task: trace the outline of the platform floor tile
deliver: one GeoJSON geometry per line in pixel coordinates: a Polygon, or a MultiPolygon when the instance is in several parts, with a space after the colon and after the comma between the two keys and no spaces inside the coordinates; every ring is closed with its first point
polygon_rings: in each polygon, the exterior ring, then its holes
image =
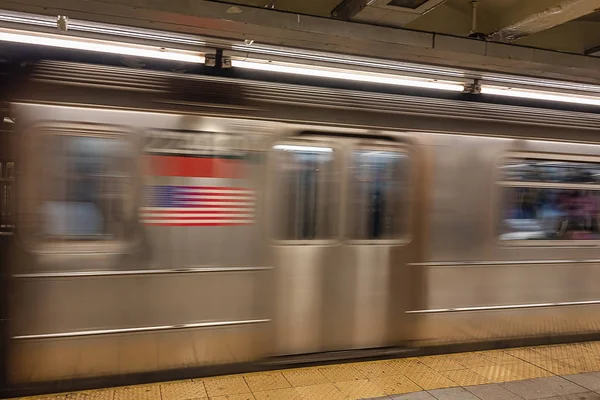
{"type": "Polygon", "coordinates": [[[114,391],[114,400],[161,400],[160,388],[159,385],[150,385],[146,386],[136,386],[119,388],[114,391]]]}
{"type": "Polygon", "coordinates": [[[307,386],[296,388],[297,391],[301,396],[303,400],[346,400],[347,398],[334,384],[328,383],[326,384],[322,384],[311,386],[307,386]]]}
{"type": "Polygon", "coordinates": [[[248,386],[252,392],[258,392],[270,390],[282,389],[291,388],[292,386],[282,373],[278,372],[273,373],[262,373],[246,375],[244,378],[248,386]]]}
{"type": "Polygon", "coordinates": [[[328,380],[335,383],[338,382],[343,382],[357,380],[362,380],[368,378],[358,370],[349,364],[345,365],[337,365],[324,367],[320,367],[319,370],[328,380]]]}
{"type": "Polygon", "coordinates": [[[290,384],[293,387],[299,387],[312,386],[324,384],[329,383],[329,381],[318,369],[312,368],[298,368],[300,369],[283,370],[282,373],[285,378],[290,384]]]}
{"type": "Polygon", "coordinates": [[[574,344],[520,348],[363,362],[301,368],[186,380],[170,382],[30,397],[22,400],[352,400],[365,399],[412,400],[600,400],[600,341],[574,344]]]}
{"type": "Polygon", "coordinates": [[[565,377],[570,381],[589,390],[594,391],[600,391],[600,373],[596,372],[589,373],[585,373],[572,375],[565,377]]]}
{"type": "MultiPolygon", "coordinates": [[[[160,385],[160,392],[162,400],[182,400],[203,399],[208,397],[205,387],[202,381],[196,381],[189,380],[185,381],[182,381],[166,383],[160,385]]],[[[111,400],[110,398],[105,400],[111,400]]]]}
{"type": "Polygon", "coordinates": [[[472,386],[465,388],[469,391],[475,395],[482,400],[522,400],[522,398],[511,392],[499,384],[493,383],[494,384],[489,384],[472,386]]]}
{"type": "Polygon", "coordinates": [[[250,393],[251,391],[243,377],[244,376],[231,376],[233,377],[228,377],[212,379],[203,380],[208,396],[213,397],[231,395],[250,393]]]}
{"type": "Polygon", "coordinates": [[[113,400],[114,396],[115,390],[111,389],[103,389],[101,390],[95,390],[78,392],[67,394],[65,400],[113,400]]]}

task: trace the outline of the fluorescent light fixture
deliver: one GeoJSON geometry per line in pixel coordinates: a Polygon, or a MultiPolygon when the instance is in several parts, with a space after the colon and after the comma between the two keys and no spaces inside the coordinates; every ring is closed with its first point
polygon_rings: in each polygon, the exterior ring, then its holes
{"type": "MultiPolygon", "coordinates": [[[[69,18],[68,23],[68,28],[69,32],[82,32],[99,34],[107,36],[132,38],[176,44],[180,44],[198,46],[206,46],[205,41],[197,36],[173,32],[169,32],[126,26],[87,21],[69,18]]],[[[40,15],[4,10],[0,10],[0,22],[56,29],[57,25],[57,16],[52,16],[40,15]]]]}
{"type": "Polygon", "coordinates": [[[293,145],[275,145],[273,148],[277,150],[290,151],[294,151],[317,152],[330,153],[333,151],[332,148],[324,147],[309,146],[293,145]]]}
{"type": "Polygon", "coordinates": [[[308,76],[327,78],[392,85],[426,88],[462,92],[465,85],[459,82],[445,81],[440,80],[378,73],[357,71],[307,65],[303,65],[260,61],[248,61],[232,59],[232,66],[240,68],[265,71],[308,76]]]}
{"type": "Polygon", "coordinates": [[[145,45],[141,45],[128,43],[84,38],[35,32],[31,32],[8,29],[0,29],[0,41],[62,48],[67,49],[88,51],[138,57],[149,58],[190,63],[204,63],[205,57],[200,53],[186,50],[170,49],[145,45]]]}
{"type": "Polygon", "coordinates": [[[3,120],[4,123],[14,124],[15,123],[14,120],[13,120],[9,117],[4,117],[3,120]]]}
{"type": "Polygon", "coordinates": [[[600,97],[569,94],[568,93],[552,92],[541,91],[518,88],[496,86],[486,85],[482,85],[481,92],[483,94],[497,95],[502,96],[550,101],[590,105],[600,105],[600,97]]]}

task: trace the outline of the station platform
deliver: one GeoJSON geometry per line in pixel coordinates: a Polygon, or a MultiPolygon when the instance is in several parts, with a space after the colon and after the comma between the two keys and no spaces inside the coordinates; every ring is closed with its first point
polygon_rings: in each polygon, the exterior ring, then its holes
{"type": "Polygon", "coordinates": [[[600,341],[571,344],[517,348],[364,362],[360,362],[224,376],[68,393],[29,397],[28,400],[193,400],[197,399],[224,400],[346,400],[350,399],[439,400],[483,400],[558,399],[583,400],[600,399],[600,341]]]}

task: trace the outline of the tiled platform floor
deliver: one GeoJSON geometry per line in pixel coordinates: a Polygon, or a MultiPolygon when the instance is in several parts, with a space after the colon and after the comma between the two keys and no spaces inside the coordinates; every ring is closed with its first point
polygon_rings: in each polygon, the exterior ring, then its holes
{"type": "Polygon", "coordinates": [[[44,400],[192,400],[197,399],[230,400],[341,400],[369,398],[427,400],[460,400],[579,399],[583,400],[600,399],[600,342],[585,343],[486,351],[369,362],[362,362],[206,378],[138,386],[113,388],[35,397],[44,400]]]}

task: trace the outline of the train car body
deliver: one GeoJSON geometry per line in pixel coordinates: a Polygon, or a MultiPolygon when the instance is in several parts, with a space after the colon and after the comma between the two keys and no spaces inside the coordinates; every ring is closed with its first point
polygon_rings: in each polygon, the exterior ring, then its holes
{"type": "Polygon", "coordinates": [[[16,121],[17,149],[16,231],[11,256],[9,375],[13,385],[192,368],[207,365],[241,363],[276,356],[391,347],[410,347],[599,332],[600,298],[595,282],[600,278],[599,234],[600,116],[589,114],[416,97],[60,63],[42,63],[11,105],[16,121]]]}

